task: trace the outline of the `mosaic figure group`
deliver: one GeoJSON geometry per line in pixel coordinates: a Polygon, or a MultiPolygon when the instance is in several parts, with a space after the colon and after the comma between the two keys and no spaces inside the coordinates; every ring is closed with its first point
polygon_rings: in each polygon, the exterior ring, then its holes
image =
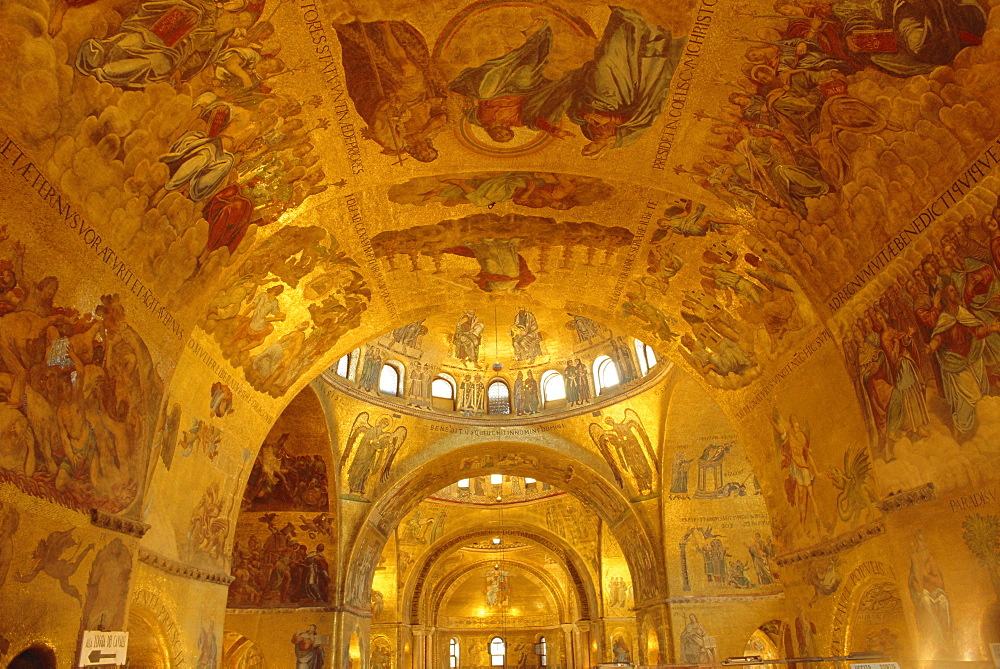
{"type": "Polygon", "coordinates": [[[486,387],[480,374],[473,375],[467,374],[459,384],[456,408],[464,416],[486,415],[488,400],[486,387]]]}
{"type": "Polygon", "coordinates": [[[578,358],[574,360],[568,360],[563,377],[565,386],[567,406],[575,406],[590,402],[594,396],[591,376],[586,365],[578,358]]]}
{"type": "Polygon", "coordinates": [[[436,374],[428,363],[413,362],[406,369],[407,377],[407,403],[411,406],[427,409],[431,409],[432,401],[432,384],[436,374]]]}
{"type": "Polygon", "coordinates": [[[284,447],[289,435],[284,432],[275,443],[265,442],[254,464],[244,492],[242,509],[252,511],[282,511],[294,509],[327,510],[328,506],[327,488],[328,484],[326,462],[320,454],[291,455],[284,447]]]}
{"type": "Polygon", "coordinates": [[[872,104],[850,94],[851,85],[864,73],[880,72],[896,79],[928,74],[939,66],[950,64],[962,49],[982,43],[988,15],[976,0],[946,0],[942,2],[907,0],[861,3],[839,0],[822,4],[791,2],[778,3],[775,14],[747,15],[753,20],[780,20],[761,32],[758,39],[742,38],[748,43],[743,70],[745,79],[729,97],[729,105],[716,115],[700,112],[699,118],[713,122],[712,133],[722,139],[721,154],[707,158],[691,171],[697,181],[731,205],[752,211],[759,203],[784,208],[803,218],[808,215],[807,200],[838,191],[854,176],[848,134],[876,134],[904,129],[872,104]]]}
{"type": "Polygon", "coordinates": [[[684,48],[685,38],[674,38],[669,31],[652,24],[634,10],[614,7],[592,59],[554,79],[545,76],[555,36],[547,21],[530,34],[526,34],[521,45],[475,66],[467,67],[449,81],[418,30],[405,21],[353,22],[337,26],[348,90],[357,111],[368,126],[362,133],[400,163],[408,158],[427,163],[439,158],[435,140],[445,129],[462,123],[479,128],[496,144],[511,143],[520,131],[543,133],[565,140],[575,135],[560,126],[565,118],[574,124],[587,141],[581,150],[584,156],[595,157],[609,149],[627,146],[635,142],[657,119],[668,94],[670,81],[684,48]]]}
{"type": "Polygon", "coordinates": [[[250,608],[320,604],[328,603],[330,577],[328,560],[324,557],[325,545],[319,542],[312,550],[296,539],[297,532],[290,522],[280,529],[269,522],[270,535],[262,542],[254,535],[249,536],[245,545],[238,541],[234,543],[232,574],[235,578],[229,590],[228,606],[250,608]]]}
{"type": "Polygon", "coordinates": [[[904,436],[917,440],[929,435],[933,413],[931,399],[936,396],[944,399],[948,415],[939,415],[953,436],[961,441],[974,435],[978,424],[976,407],[983,398],[1000,394],[1000,255],[1000,203],[983,217],[966,216],[944,232],[932,253],[927,254],[883,290],[882,294],[850,322],[843,348],[870,431],[875,457],[888,461],[895,457],[894,444],[904,436]]]}
{"type": "MultiPolygon", "coordinates": [[[[0,260],[0,433],[5,443],[0,452],[0,479],[29,481],[41,494],[54,495],[70,507],[121,511],[134,499],[144,480],[149,449],[163,385],[145,342],[128,323],[119,295],[102,295],[99,302],[85,311],[59,304],[60,283],[56,277],[33,278],[26,270],[25,247],[14,241],[12,257],[0,260]]],[[[0,229],[0,243],[6,240],[0,229]]]]}
{"type": "Polygon", "coordinates": [[[539,413],[542,407],[541,396],[538,380],[535,378],[532,370],[528,370],[526,376],[519,371],[516,376],[514,384],[513,411],[516,415],[530,415],[539,413]]]}

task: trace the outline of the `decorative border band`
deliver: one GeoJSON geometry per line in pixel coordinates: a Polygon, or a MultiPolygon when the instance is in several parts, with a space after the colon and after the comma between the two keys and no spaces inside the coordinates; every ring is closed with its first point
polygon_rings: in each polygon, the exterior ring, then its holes
{"type": "Polygon", "coordinates": [[[715,603],[766,600],[780,600],[785,598],[784,592],[776,592],[772,593],[750,594],[716,595],[694,596],[680,596],[664,598],[663,602],[669,604],[692,604],[715,603]]]}
{"type": "Polygon", "coordinates": [[[90,512],[91,524],[100,528],[116,532],[141,539],[150,528],[150,525],[142,522],[125,518],[99,510],[91,507],[90,512]]]}
{"type": "Polygon", "coordinates": [[[234,615],[249,614],[253,615],[270,614],[303,613],[333,613],[338,611],[340,607],[332,606],[306,606],[304,607],[278,607],[268,608],[264,607],[246,608],[235,608],[227,607],[226,610],[227,615],[233,614],[234,615]]]}
{"type": "Polygon", "coordinates": [[[139,556],[140,561],[169,574],[185,578],[213,583],[228,586],[235,580],[232,575],[200,569],[166,557],[140,547],[139,556]]]}
{"type": "Polygon", "coordinates": [[[809,548],[784,554],[775,559],[776,564],[781,566],[821,557],[827,557],[845,551],[879,535],[885,534],[886,530],[884,519],[879,519],[828,541],[809,548]]]}
{"type": "Polygon", "coordinates": [[[886,514],[906,509],[918,504],[931,501],[937,499],[936,487],[931,481],[922,485],[912,488],[894,493],[879,501],[876,506],[881,511],[886,514]]]}

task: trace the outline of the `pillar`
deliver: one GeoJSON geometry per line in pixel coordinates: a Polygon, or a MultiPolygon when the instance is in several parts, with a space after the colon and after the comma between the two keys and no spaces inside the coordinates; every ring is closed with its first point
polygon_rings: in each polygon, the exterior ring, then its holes
{"type": "Polygon", "coordinates": [[[435,653],[436,627],[425,628],[424,636],[425,640],[424,667],[428,669],[432,668],[436,669],[439,665],[438,658],[435,653]]]}
{"type": "Polygon", "coordinates": [[[411,625],[411,632],[412,637],[411,642],[412,669],[426,669],[426,655],[425,632],[424,627],[417,625],[411,625]]]}
{"type": "Polygon", "coordinates": [[[566,669],[576,669],[577,665],[575,661],[573,630],[573,625],[568,623],[564,623],[560,625],[563,632],[563,664],[566,669]]]}

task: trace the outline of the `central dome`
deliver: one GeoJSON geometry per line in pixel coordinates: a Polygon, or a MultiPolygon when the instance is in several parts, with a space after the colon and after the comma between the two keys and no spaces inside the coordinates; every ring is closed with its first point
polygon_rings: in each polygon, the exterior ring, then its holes
{"type": "Polygon", "coordinates": [[[433,413],[445,420],[501,421],[532,421],[539,417],[549,420],[554,413],[585,412],[646,385],[663,371],[653,350],[642,341],[623,335],[586,316],[562,311],[534,308],[524,305],[493,305],[489,308],[469,308],[436,313],[397,328],[344,356],[323,375],[327,382],[350,394],[380,406],[417,414],[433,413]]]}

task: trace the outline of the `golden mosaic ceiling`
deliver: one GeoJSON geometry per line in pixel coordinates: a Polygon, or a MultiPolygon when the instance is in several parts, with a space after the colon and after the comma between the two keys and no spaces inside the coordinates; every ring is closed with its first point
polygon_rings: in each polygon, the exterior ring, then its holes
{"type": "Polygon", "coordinates": [[[3,150],[11,179],[24,179],[48,208],[135,293],[172,337],[199,325],[255,389],[280,397],[356,336],[383,333],[441,308],[490,310],[497,304],[577,312],[630,329],[668,350],[719,389],[750,384],[825,315],[839,309],[872,275],[857,272],[892,255],[920,234],[920,211],[980,213],[992,202],[988,193],[960,201],[993,164],[987,145],[994,131],[988,8],[971,0],[949,4],[947,21],[921,37],[894,5],[795,2],[722,11],[715,2],[605,4],[495,1],[423,3],[277,3],[237,0],[215,6],[181,0],[159,4],[99,0],[62,3],[52,15],[32,2],[12,3],[6,13],[9,53],[0,118],[10,139],[3,150]],[[242,332],[238,317],[250,307],[270,324],[242,332]],[[974,157],[964,181],[940,194],[974,157]]]}
{"type": "MultiPolygon", "coordinates": [[[[721,583],[707,553],[771,557],[789,586],[782,600],[803,631],[834,628],[867,574],[906,576],[920,560],[929,576],[915,595],[940,601],[935,552],[955,605],[956,652],[987,610],[958,592],[981,592],[996,555],[988,538],[995,519],[979,489],[993,481],[1000,433],[1000,95],[1000,17],[991,0],[763,0],[725,5],[715,0],[634,0],[620,7],[593,0],[298,0],[0,0],[0,466],[1,538],[20,560],[46,541],[77,543],[75,583],[125,583],[126,553],[146,556],[134,572],[182,613],[186,648],[203,648],[200,624],[177,603],[192,590],[162,586],[195,571],[214,586],[257,545],[297,535],[315,564],[340,527],[331,591],[304,596],[343,611],[365,612],[387,538],[404,530],[398,574],[441,546],[473,563],[469,543],[490,539],[489,527],[459,531],[470,498],[425,501],[459,477],[509,476],[511,500],[530,500],[525,476],[558,485],[559,499],[505,506],[545,532],[517,536],[548,551],[564,541],[614,555],[617,612],[677,597],[744,596],[749,562],[721,583]],[[393,350],[411,363],[485,374],[497,357],[507,373],[565,363],[589,350],[579,324],[594,323],[602,341],[640,339],[671,363],[635,392],[554,416],[514,417],[521,425],[402,409],[311,382],[350,351],[393,350]],[[91,543],[87,518],[145,537],[91,543]],[[906,507],[941,493],[930,525],[906,507]],[[578,529],[581,516],[609,533],[578,529]],[[238,524],[242,555],[230,558],[238,524]],[[415,512],[436,505],[433,523],[415,512]]],[[[51,595],[81,599],[43,574],[39,558],[34,572],[0,584],[20,612],[51,595]]],[[[718,659],[689,641],[729,627],[690,615],[656,625],[679,632],[680,659],[692,664],[718,659]]],[[[296,593],[258,593],[244,576],[235,601],[277,608],[296,593]]],[[[778,602],[780,585],[769,569],[755,569],[760,602],[778,602]]],[[[52,606],[38,613],[70,632],[80,622],[72,607],[52,606]]],[[[846,628],[822,633],[824,648],[848,650],[846,628]]],[[[525,570],[523,585],[548,581],[544,571],[525,570]]],[[[100,620],[97,609],[83,606],[84,625],[100,620]]]]}
{"type": "Polygon", "coordinates": [[[235,434],[256,445],[290,398],[346,352],[426,319],[442,318],[435,346],[455,352],[456,319],[473,310],[486,327],[490,313],[509,330],[521,308],[538,316],[554,342],[568,342],[567,313],[643,340],[694,378],[754,442],[755,458],[799,433],[798,401],[847,398],[834,426],[846,444],[867,431],[874,461],[893,488],[911,487],[946,469],[894,444],[937,443],[931,455],[975,449],[974,458],[989,458],[993,420],[980,435],[975,405],[991,406],[985,371],[970,399],[945,390],[950,370],[933,339],[959,305],[976,313],[992,352],[996,335],[996,136],[999,131],[996,15],[987,0],[818,3],[808,0],[721,7],[714,0],[668,3],[638,0],[622,8],[595,2],[309,2],[165,0],[11,0],[0,12],[6,66],[0,74],[0,187],[6,212],[30,212],[30,225],[8,213],[0,221],[0,308],[4,329],[0,398],[22,443],[4,466],[12,480],[71,507],[141,514],[148,487],[172,458],[163,436],[183,434],[226,462],[226,486],[236,486],[247,458],[206,435],[205,395],[219,421],[227,400],[245,407],[235,434]],[[65,404],[109,421],[94,433],[101,464],[25,447],[63,429],[55,408],[65,404]],[[816,354],[824,382],[778,398],[775,388],[816,354]],[[874,349],[912,336],[912,365],[901,375],[874,349]],[[917,378],[945,408],[931,419],[923,399],[907,394],[912,411],[898,408],[917,378]],[[945,296],[940,277],[955,285],[956,297],[945,296]]]}
{"type": "MultiPolygon", "coordinates": [[[[469,505],[474,507],[484,505],[506,505],[545,500],[566,494],[553,485],[528,477],[501,475],[487,476],[463,479],[434,493],[427,498],[432,501],[469,505]]],[[[489,546],[476,544],[476,547],[490,548],[489,546]]]]}

